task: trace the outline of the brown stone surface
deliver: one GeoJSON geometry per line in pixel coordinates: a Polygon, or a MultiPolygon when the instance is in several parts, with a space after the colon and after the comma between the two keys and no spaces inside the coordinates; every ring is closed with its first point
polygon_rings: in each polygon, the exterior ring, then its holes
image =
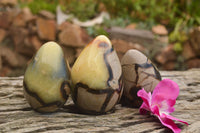
{"type": "Polygon", "coordinates": [[[26,28],[16,27],[11,27],[9,31],[9,36],[10,34],[12,41],[13,39],[14,44],[16,47],[17,49],[17,46],[25,44],[24,43],[24,41],[26,37],[27,37],[29,33],[27,29],[26,28]]]}
{"type": "Polygon", "coordinates": [[[182,53],[183,57],[187,60],[191,58],[194,58],[196,55],[189,42],[186,42],[183,47],[183,49],[182,53]]]}
{"type": "Polygon", "coordinates": [[[166,34],[166,36],[156,36],[156,39],[162,43],[168,44],[169,42],[169,38],[166,34]]]}
{"type": "Polygon", "coordinates": [[[25,2],[29,3],[35,0],[19,0],[23,3],[25,2]]]}
{"type": "Polygon", "coordinates": [[[37,33],[37,27],[35,23],[36,23],[34,20],[33,22],[29,22],[27,25],[27,28],[29,32],[29,34],[34,35],[38,34],[37,33]]]}
{"type": "Polygon", "coordinates": [[[123,58],[124,54],[124,53],[117,52],[117,55],[121,63],[121,59],[123,58]]]}
{"type": "Polygon", "coordinates": [[[2,65],[2,58],[0,53],[0,72],[2,68],[3,63],[2,65]]]}
{"type": "Polygon", "coordinates": [[[144,52],[146,50],[145,47],[139,44],[130,42],[125,42],[127,41],[117,39],[113,39],[112,41],[111,39],[111,43],[112,43],[114,47],[117,52],[126,53],[126,51],[128,51],[130,49],[136,49],[142,52],[144,52]]]}
{"type": "Polygon", "coordinates": [[[55,20],[47,20],[42,18],[38,18],[37,21],[37,30],[38,34],[41,39],[54,41],[56,37],[56,24],[55,20]]]}
{"type": "Polygon", "coordinates": [[[10,74],[12,70],[11,69],[10,67],[6,66],[4,67],[0,70],[0,77],[3,76],[3,77],[10,74]]]}
{"type": "Polygon", "coordinates": [[[25,7],[27,8],[23,8],[15,17],[12,23],[13,26],[18,26],[21,27],[19,26],[25,27],[28,21],[30,21],[34,19],[35,19],[35,18],[31,12],[29,8],[25,7]]]}
{"type": "Polygon", "coordinates": [[[70,26],[72,25],[72,24],[66,21],[64,22],[58,26],[58,30],[62,31],[66,29],[70,26]]]}
{"type": "Polygon", "coordinates": [[[63,26],[65,27],[59,35],[59,39],[60,43],[66,45],[66,46],[79,47],[84,47],[90,40],[89,36],[86,32],[85,30],[84,30],[80,27],[77,25],[71,24],[68,26],[63,26]]]}
{"type": "Polygon", "coordinates": [[[128,25],[127,24],[126,29],[135,29],[137,25],[136,23],[133,23],[128,25]]]}
{"type": "MultiPolygon", "coordinates": [[[[23,95],[23,90],[22,83],[23,77],[14,77],[10,78],[6,77],[0,77],[0,131],[3,132],[100,132],[128,132],[142,133],[146,132],[151,133],[167,133],[172,131],[162,125],[156,117],[148,115],[139,115],[139,108],[132,108],[122,107],[119,103],[113,112],[103,115],[91,115],[81,114],[74,105],[71,99],[68,100],[64,107],[59,110],[55,113],[45,114],[41,114],[34,111],[30,107],[25,99],[23,95]]],[[[177,126],[182,129],[182,133],[200,133],[200,114],[199,110],[200,106],[200,90],[199,92],[200,84],[200,69],[193,69],[188,71],[161,71],[162,78],[169,78],[173,80],[178,83],[180,89],[180,93],[176,102],[175,107],[175,112],[172,113],[172,116],[176,117],[189,123],[189,126],[185,125],[176,121],[177,126]]]]}
{"type": "Polygon", "coordinates": [[[12,20],[14,16],[14,11],[2,11],[4,12],[0,12],[0,28],[8,29],[10,27],[12,20]]]}
{"type": "Polygon", "coordinates": [[[9,66],[14,68],[15,67],[21,67],[25,65],[27,61],[26,59],[25,61],[25,58],[16,53],[10,49],[6,47],[2,47],[1,45],[0,50],[0,55],[2,64],[7,64],[9,66]]]}
{"type": "Polygon", "coordinates": [[[34,55],[35,51],[34,47],[29,43],[31,41],[28,39],[26,39],[26,42],[29,44],[25,44],[17,46],[16,51],[16,52],[25,56],[26,57],[32,57],[34,55]]]}
{"type": "Polygon", "coordinates": [[[83,48],[76,48],[75,51],[76,51],[75,58],[77,58],[80,54],[82,52],[83,48]]]}
{"type": "Polygon", "coordinates": [[[176,65],[176,62],[174,61],[169,61],[164,64],[162,69],[165,70],[174,70],[176,65]]]}
{"type": "Polygon", "coordinates": [[[200,26],[198,27],[194,29],[193,28],[193,32],[192,30],[189,37],[190,44],[194,51],[196,55],[200,56],[200,51],[199,53],[200,49],[200,26]]]}
{"type": "Polygon", "coordinates": [[[48,11],[44,10],[43,10],[39,12],[39,15],[45,18],[50,19],[55,19],[55,15],[52,13],[48,11]]]}
{"type": "Polygon", "coordinates": [[[0,2],[0,6],[2,4],[3,5],[7,5],[14,6],[18,4],[18,0],[1,0],[0,2]]]}
{"type": "Polygon", "coordinates": [[[23,16],[24,18],[24,14],[23,13],[19,13],[14,19],[12,23],[12,25],[17,26],[25,27],[26,25],[26,21],[25,23],[23,16]]]}
{"type": "Polygon", "coordinates": [[[30,38],[30,42],[34,48],[36,50],[37,50],[42,46],[42,42],[40,40],[37,36],[31,36],[30,38]]]}
{"type": "Polygon", "coordinates": [[[30,33],[29,32],[26,28],[18,27],[11,27],[9,32],[9,36],[10,35],[13,42],[14,42],[15,50],[17,52],[21,54],[23,54],[27,56],[31,56],[33,55],[35,51],[30,39],[29,36],[30,33]]]}
{"type": "Polygon", "coordinates": [[[159,35],[167,35],[168,33],[168,32],[165,26],[163,25],[157,25],[152,27],[152,32],[159,35]]]}
{"type": "Polygon", "coordinates": [[[74,48],[70,47],[63,46],[62,48],[64,53],[65,58],[68,62],[71,66],[74,62],[75,60],[75,52],[76,52],[74,48]]]}
{"type": "Polygon", "coordinates": [[[6,36],[7,32],[6,34],[6,30],[0,28],[0,44],[6,36]]]}
{"type": "Polygon", "coordinates": [[[155,57],[156,61],[160,63],[160,64],[164,64],[169,61],[175,61],[177,57],[177,56],[174,50],[173,49],[173,45],[169,45],[165,47],[164,47],[159,54],[155,57]]]}
{"type": "Polygon", "coordinates": [[[8,48],[4,47],[0,47],[0,51],[2,60],[4,60],[4,64],[5,63],[11,66],[12,67],[17,67],[19,63],[18,62],[18,61],[14,52],[8,48]]]}
{"type": "Polygon", "coordinates": [[[193,58],[195,59],[191,59],[186,62],[188,68],[200,68],[200,59],[198,58],[193,58]]]}

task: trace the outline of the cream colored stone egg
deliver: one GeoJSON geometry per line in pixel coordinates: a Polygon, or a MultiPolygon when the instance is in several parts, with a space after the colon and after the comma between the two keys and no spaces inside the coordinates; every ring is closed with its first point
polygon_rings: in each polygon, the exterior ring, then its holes
{"type": "Polygon", "coordinates": [[[96,37],[93,41],[84,48],[80,55],[75,62],[72,68],[71,73],[72,85],[71,90],[72,98],[74,102],[83,112],[90,113],[94,113],[99,114],[107,112],[114,108],[121,96],[122,92],[122,87],[121,76],[122,74],[121,65],[117,55],[111,44],[110,40],[106,37],[101,35],[96,37]]]}
{"type": "Polygon", "coordinates": [[[124,85],[124,90],[122,103],[129,106],[138,107],[141,105],[142,101],[141,99],[137,97],[137,91],[143,88],[148,92],[152,92],[156,85],[160,82],[161,78],[160,74],[158,70],[154,64],[142,53],[140,51],[131,49],[126,52],[121,61],[122,69],[122,78],[124,85]]]}
{"type": "Polygon", "coordinates": [[[53,112],[55,111],[65,103],[68,97],[68,94],[67,94],[65,89],[69,89],[66,84],[70,77],[69,76],[69,71],[66,62],[64,58],[63,52],[61,48],[57,43],[53,42],[47,42],[38,50],[36,54],[33,58],[28,66],[24,75],[24,79],[23,83],[24,87],[24,91],[25,97],[26,99],[33,109],[39,112],[53,112]]]}

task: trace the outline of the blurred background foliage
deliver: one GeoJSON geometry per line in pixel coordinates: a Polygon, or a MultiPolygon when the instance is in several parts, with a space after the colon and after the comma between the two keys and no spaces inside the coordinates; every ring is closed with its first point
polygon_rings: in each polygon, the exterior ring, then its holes
{"type": "MultiPolygon", "coordinates": [[[[25,68],[26,63],[40,46],[47,41],[52,40],[57,41],[62,44],[66,53],[72,65],[83,47],[82,45],[91,39],[101,34],[108,36],[116,47],[119,57],[122,57],[126,50],[133,48],[137,48],[146,54],[152,61],[156,63],[159,68],[166,70],[187,70],[185,69],[200,67],[200,38],[200,13],[199,9],[200,5],[200,0],[11,0],[0,0],[0,13],[6,16],[1,16],[0,30],[1,34],[0,39],[0,74],[5,76],[13,74],[19,70],[18,75],[22,75],[25,68]],[[116,27],[114,26],[123,27],[117,32],[126,31],[127,28],[132,29],[143,29],[132,31],[134,32],[149,33],[151,36],[151,42],[133,42],[138,39],[132,41],[127,38],[113,37],[112,33],[114,33],[111,28],[116,27]],[[83,26],[84,22],[94,22],[93,19],[103,15],[103,11],[105,16],[103,23],[97,24],[93,26],[83,26]],[[72,42],[67,42],[66,37],[73,32],[74,37],[72,42]],[[71,23],[76,23],[77,25],[73,27],[71,23]],[[51,30],[51,32],[46,32],[46,29],[51,30]],[[75,40],[82,39],[79,41],[75,42],[75,40]],[[59,5],[61,8],[57,11],[59,5]],[[68,22],[62,22],[67,19],[68,22]],[[2,55],[1,51],[5,52],[2,55]],[[69,27],[65,25],[71,25],[69,27]]],[[[143,40],[146,36],[140,33],[140,40],[143,40]]]]}
{"type": "Polygon", "coordinates": [[[41,10],[47,10],[53,13],[56,13],[56,7],[58,4],[61,5],[61,9],[66,13],[71,14],[76,17],[83,21],[94,18],[102,11],[106,11],[110,14],[111,18],[110,20],[106,20],[102,25],[98,25],[94,27],[87,28],[88,33],[93,36],[100,35],[98,34],[103,34],[107,35],[106,28],[113,26],[117,26],[124,27],[132,23],[138,23],[136,28],[143,29],[151,29],[154,25],[158,24],[162,24],[166,26],[169,32],[169,41],[175,43],[174,51],[179,52],[182,50],[182,43],[188,39],[187,34],[191,28],[200,25],[200,13],[199,9],[200,5],[200,0],[31,0],[28,2],[24,0],[19,0],[21,7],[28,6],[35,15],[41,10]]]}
{"type": "Polygon", "coordinates": [[[161,0],[163,1],[157,0],[101,0],[33,0],[28,2],[19,0],[22,7],[26,6],[30,7],[31,11],[36,14],[41,10],[47,10],[55,13],[57,4],[58,5],[59,3],[62,7],[62,9],[69,13],[73,14],[81,20],[85,20],[90,19],[96,16],[100,11],[100,10],[104,10],[108,11],[113,18],[117,18],[119,17],[124,19],[128,19],[132,22],[136,22],[141,21],[145,22],[150,27],[155,24],[158,23],[164,24],[170,27],[170,26],[174,27],[177,22],[181,19],[183,19],[188,27],[195,25],[200,24],[200,14],[199,10],[200,2],[199,0],[161,0]]]}

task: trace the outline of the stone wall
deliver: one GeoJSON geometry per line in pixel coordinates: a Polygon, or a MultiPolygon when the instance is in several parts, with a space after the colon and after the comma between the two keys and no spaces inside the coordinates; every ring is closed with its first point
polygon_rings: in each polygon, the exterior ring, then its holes
{"type": "MultiPolygon", "coordinates": [[[[15,76],[23,74],[27,63],[32,57],[39,48],[43,44],[48,41],[54,41],[61,45],[65,54],[65,57],[68,61],[71,66],[82,50],[94,37],[89,36],[85,29],[68,21],[66,21],[60,24],[57,24],[55,15],[47,11],[40,11],[39,14],[35,15],[32,14],[29,8],[25,8],[21,9],[17,7],[17,0],[2,0],[0,3],[0,76],[15,76]]],[[[174,49],[173,50],[174,45],[172,44],[168,45],[168,33],[165,27],[160,25],[153,27],[151,31],[145,30],[141,30],[135,29],[135,24],[129,24],[126,28],[112,27],[108,30],[111,41],[120,59],[128,49],[136,49],[142,52],[148,56],[160,69],[169,70],[173,70],[177,68],[179,57],[181,57],[183,63],[178,65],[184,65],[188,68],[200,67],[200,56],[199,52],[200,48],[200,28],[197,28],[190,32],[189,40],[183,46],[183,52],[178,56],[174,49]]]]}
{"type": "MultiPolygon", "coordinates": [[[[21,9],[17,8],[4,8],[4,10],[0,12],[0,76],[7,76],[12,75],[13,69],[15,74],[13,75],[18,75],[23,74],[24,69],[27,63],[35,53],[39,49],[41,45],[48,41],[54,41],[61,45],[65,54],[65,57],[68,61],[71,66],[82,50],[93,38],[87,34],[86,30],[78,25],[73,24],[67,21],[60,24],[57,24],[55,15],[47,11],[40,11],[39,14],[35,15],[32,14],[29,8],[25,8],[21,9]],[[14,71],[20,69],[20,72],[14,71]]],[[[121,58],[124,53],[129,49],[133,48],[145,52],[147,49],[143,46],[137,43],[128,42],[121,39],[114,38],[111,40],[120,58],[121,58]]]]}
{"type": "Polygon", "coordinates": [[[29,8],[20,9],[16,8],[6,8],[0,12],[0,72],[1,70],[0,76],[8,75],[11,70],[24,67],[34,54],[40,47],[43,44],[48,41],[54,41],[61,45],[65,54],[66,59],[68,60],[70,64],[74,64],[73,63],[75,59],[86,44],[90,42],[91,38],[84,29],[77,25],[72,24],[68,22],[65,22],[57,26],[55,15],[47,11],[42,11],[37,15],[32,14],[29,8]]]}

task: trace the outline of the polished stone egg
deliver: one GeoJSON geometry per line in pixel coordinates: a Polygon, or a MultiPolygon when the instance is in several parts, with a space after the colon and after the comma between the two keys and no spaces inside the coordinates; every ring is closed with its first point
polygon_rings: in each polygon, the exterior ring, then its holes
{"type": "Polygon", "coordinates": [[[31,106],[35,111],[42,112],[52,112],[56,111],[59,107],[63,106],[66,101],[68,97],[67,93],[69,88],[67,84],[69,83],[69,71],[68,66],[64,58],[63,52],[61,48],[57,43],[53,42],[48,42],[43,45],[40,48],[27,67],[26,71],[25,71],[23,83],[24,87],[24,94],[26,99],[31,106]]]}
{"type": "Polygon", "coordinates": [[[122,78],[124,85],[124,89],[122,101],[122,104],[127,105],[133,107],[138,107],[142,104],[142,100],[141,99],[137,97],[137,91],[143,88],[148,92],[152,92],[157,84],[160,82],[161,78],[161,76],[158,70],[154,64],[142,53],[137,50],[135,50],[131,49],[126,52],[121,61],[122,69],[122,78]]]}
{"type": "Polygon", "coordinates": [[[92,42],[85,47],[75,62],[72,68],[71,73],[72,84],[71,88],[71,92],[72,98],[74,102],[78,107],[82,111],[86,113],[102,114],[109,111],[114,108],[114,107],[119,100],[121,96],[122,92],[122,85],[121,76],[122,74],[121,65],[117,55],[111,44],[110,40],[104,35],[99,35],[101,36],[96,37],[92,42]]]}

